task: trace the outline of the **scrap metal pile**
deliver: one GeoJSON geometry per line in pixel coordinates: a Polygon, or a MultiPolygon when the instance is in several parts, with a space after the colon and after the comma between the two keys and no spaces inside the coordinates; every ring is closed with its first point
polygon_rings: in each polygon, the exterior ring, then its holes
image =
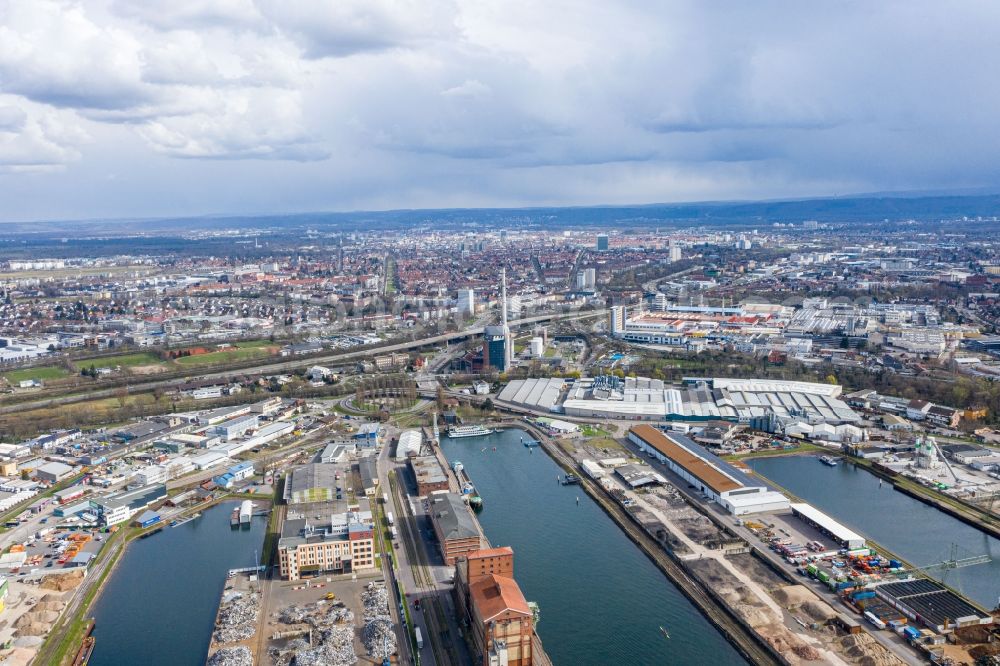
{"type": "Polygon", "coordinates": [[[232,592],[224,596],[216,624],[216,630],[213,637],[216,643],[229,643],[248,639],[256,633],[260,607],[260,599],[257,591],[246,594],[239,592],[232,592]]]}
{"type": "Polygon", "coordinates": [[[321,601],[303,606],[290,606],[283,609],[277,617],[284,624],[303,627],[303,632],[311,639],[312,643],[301,637],[295,638],[281,647],[272,647],[269,651],[275,666],[350,666],[358,662],[354,647],[354,613],[341,604],[331,604],[321,601]]]}
{"type": "Polygon", "coordinates": [[[253,660],[251,650],[245,646],[231,647],[223,648],[214,653],[207,661],[207,666],[253,666],[253,660]]]}
{"type": "Polygon", "coordinates": [[[383,660],[396,652],[396,639],[392,620],[389,614],[389,596],[386,586],[370,582],[361,596],[364,607],[363,618],[365,623],[362,632],[362,640],[368,655],[378,660],[383,660]]]}

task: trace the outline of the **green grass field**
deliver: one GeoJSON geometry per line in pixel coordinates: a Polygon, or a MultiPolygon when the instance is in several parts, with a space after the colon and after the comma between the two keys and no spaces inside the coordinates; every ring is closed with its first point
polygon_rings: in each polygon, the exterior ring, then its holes
{"type": "Polygon", "coordinates": [[[68,376],[69,372],[64,368],[60,366],[42,366],[44,367],[29,368],[14,370],[2,374],[10,383],[15,384],[19,383],[20,381],[34,379],[43,381],[63,378],[68,376]]]}
{"type": "Polygon", "coordinates": [[[580,429],[582,434],[588,437],[610,437],[612,433],[602,428],[587,424],[581,424],[580,429]]]}
{"type": "Polygon", "coordinates": [[[126,354],[87,361],[82,361],[78,364],[82,367],[89,367],[91,363],[97,367],[116,367],[114,366],[129,367],[147,365],[161,364],[162,362],[156,354],[145,352],[126,354]]]}

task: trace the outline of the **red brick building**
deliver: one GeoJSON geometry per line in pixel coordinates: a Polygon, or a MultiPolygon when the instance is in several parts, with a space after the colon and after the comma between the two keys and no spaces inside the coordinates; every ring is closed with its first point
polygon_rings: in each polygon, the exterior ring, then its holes
{"type": "Polygon", "coordinates": [[[497,662],[513,666],[531,666],[540,662],[534,658],[538,643],[534,633],[534,615],[513,576],[513,551],[508,547],[471,551],[456,567],[456,592],[460,610],[469,621],[475,663],[484,666],[497,662]]]}

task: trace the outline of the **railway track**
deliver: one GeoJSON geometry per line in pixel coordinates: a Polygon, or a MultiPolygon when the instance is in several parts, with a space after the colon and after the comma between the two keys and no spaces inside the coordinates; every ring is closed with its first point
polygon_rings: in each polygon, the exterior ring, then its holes
{"type": "Polygon", "coordinates": [[[409,499],[402,494],[402,489],[393,479],[392,484],[393,503],[396,508],[401,539],[414,582],[418,589],[412,592],[420,592],[421,608],[420,612],[424,618],[424,625],[437,663],[443,666],[460,666],[447,623],[430,569],[426,553],[420,544],[421,536],[415,526],[416,516],[410,511],[409,499]]]}
{"type": "MultiPolygon", "coordinates": [[[[197,368],[166,380],[154,378],[144,379],[138,378],[126,386],[131,394],[145,393],[158,389],[170,388],[189,381],[193,376],[202,379],[220,379],[240,375],[251,375],[287,372],[312,365],[332,364],[399,351],[406,351],[481,335],[484,327],[479,326],[463,330],[368,349],[317,356],[308,356],[286,361],[274,361],[265,356],[260,363],[249,365],[239,364],[238,368],[222,370],[199,371],[197,368]]],[[[121,386],[106,388],[96,388],[89,390],[72,389],[74,393],[9,404],[0,404],[0,414],[5,414],[115,397],[121,386]]],[[[512,327],[553,320],[569,320],[592,317],[602,314],[604,310],[592,310],[587,312],[559,313],[546,314],[510,321],[512,327]]]]}

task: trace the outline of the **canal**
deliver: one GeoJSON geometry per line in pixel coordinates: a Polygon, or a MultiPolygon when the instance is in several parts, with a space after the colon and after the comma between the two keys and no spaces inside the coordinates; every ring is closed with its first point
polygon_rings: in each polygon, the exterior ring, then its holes
{"type": "Polygon", "coordinates": [[[493,546],[511,546],[515,553],[514,573],[527,599],[540,605],[539,635],[554,664],[712,664],[716,666],[746,663],[728,642],[672,584],[587,494],[577,486],[562,486],[556,481],[562,470],[540,449],[531,450],[520,444],[521,431],[509,430],[489,436],[442,440],[442,449],[450,461],[460,460],[485,502],[479,519],[493,546]],[[672,638],[664,638],[658,627],[664,626],[672,638]]]}
{"type": "Polygon", "coordinates": [[[810,503],[839,521],[901,556],[916,566],[924,566],[949,559],[951,544],[958,545],[958,558],[987,554],[994,558],[991,562],[952,570],[927,572],[988,609],[993,609],[1000,597],[1000,541],[940,511],[896,490],[887,482],[880,483],[878,477],[848,462],[842,462],[836,467],[825,466],[812,456],[781,456],[748,460],[747,464],[755,471],[810,503]]]}
{"type": "Polygon", "coordinates": [[[204,663],[214,625],[217,604],[229,569],[255,565],[255,550],[259,559],[267,518],[255,516],[250,527],[237,530],[230,529],[230,515],[237,502],[226,502],[207,509],[199,519],[174,527],[165,526],[162,532],[132,542],[112,575],[94,608],[96,645],[89,666],[169,666],[204,663]]]}

